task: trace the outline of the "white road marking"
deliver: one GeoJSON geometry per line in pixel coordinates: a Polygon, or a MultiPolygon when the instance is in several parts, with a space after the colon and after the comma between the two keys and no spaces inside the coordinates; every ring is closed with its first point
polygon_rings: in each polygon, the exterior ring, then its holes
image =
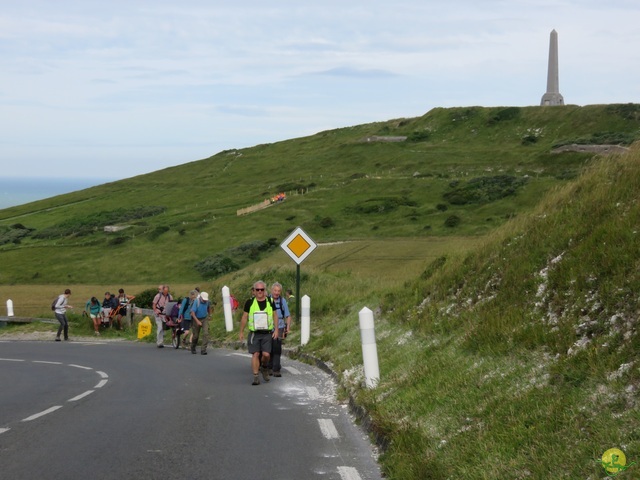
{"type": "Polygon", "coordinates": [[[61,362],[43,361],[35,361],[34,359],[33,363],[45,364],[56,365],[62,365],[62,363],[61,362]]]}
{"type": "Polygon", "coordinates": [[[318,419],[319,425],[322,433],[325,438],[329,440],[334,439],[341,438],[332,420],[330,419],[318,419]]]}
{"type": "Polygon", "coordinates": [[[97,373],[103,378],[108,378],[108,374],[105,374],[107,373],[100,371],[95,372],[97,373]]]}
{"type": "Polygon", "coordinates": [[[284,368],[292,374],[296,375],[300,375],[301,373],[299,370],[293,367],[291,367],[285,366],[284,368]]]}
{"type": "Polygon", "coordinates": [[[24,362],[26,360],[20,359],[14,359],[4,358],[0,358],[0,361],[20,362],[24,362]]]}
{"type": "Polygon", "coordinates": [[[90,367],[82,366],[81,365],[69,364],[68,366],[81,369],[88,370],[94,370],[90,367]]]}
{"type": "Polygon", "coordinates": [[[59,406],[55,406],[51,407],[48,409],[33,415],[22,420],[24,422],[26,422],[34,420],[48,414],[53,412],[63,407],[60,404],[59,406]]]}
{"type": "Polygon", "coordinates": [[[0,428],[0,434],[4,433],[10,430],[10,428],[0,428]]]}
{"type": "Polygon", "coordinates": [[[232,353],[229,355],[242,356],[240,357],[252,358],[252,356],[251,354],[243,353],[232,353]]]}
{"type": "Polygon", "coordinates": [[[315,387],[306,387],[307,393],[310,399],[312,400],[316,400],[318,399],[320,395],[318,389],[315,387]]]}
{"type": "Polygon", "coordinates": [[[72,402],[77,401],[93,393],[95,391],[93,390],[89,390],[79,395],[68,400],[68,402],[72,402]]]}
{"type": "Polygon", "coordinates": [[[361,477],[356,469],[352,467],[343,466],[339,466],[341,467],[338,467],[338,472],[342,480],[361,480],[361,477]]]}
{"type": "Polygon", "coordinates": [[[97,386],[94,386],[94,389],[102,388],[108,381],[109,380],[104,379],[102,380],[95,385],[97,386]]]}

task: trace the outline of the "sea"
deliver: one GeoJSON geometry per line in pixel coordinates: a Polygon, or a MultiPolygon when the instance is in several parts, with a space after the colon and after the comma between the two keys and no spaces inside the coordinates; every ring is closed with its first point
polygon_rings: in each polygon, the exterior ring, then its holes
{"type": "Polygon", "coordinates": [[[113,181],[113,179],[95,178],[55,178],[33,177],[11,177],[7,178],[0,178],[0,209],[7,208],[51,197],[62,194],[76,191],[113,181]]]}

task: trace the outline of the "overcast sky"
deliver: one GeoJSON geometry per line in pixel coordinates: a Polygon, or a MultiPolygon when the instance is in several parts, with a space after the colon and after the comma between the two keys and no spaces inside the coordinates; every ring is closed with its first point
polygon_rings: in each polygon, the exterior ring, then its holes
{"type": "Polygon", "coordinates": [[[99,177],[124,178],[203,158],[229,148],[239,148],[313,134],[323,130],[402,117],[418,117],[434,107],[538,105],[546,87],[549,34],[553,28],[559,33],[560,90],[567,104],[640,103],[640,0],[504,0],[429,0],[363,1],[247,0],[239,1],[201,0],[0,0],[0,156],[2,176],[99,177]]]}

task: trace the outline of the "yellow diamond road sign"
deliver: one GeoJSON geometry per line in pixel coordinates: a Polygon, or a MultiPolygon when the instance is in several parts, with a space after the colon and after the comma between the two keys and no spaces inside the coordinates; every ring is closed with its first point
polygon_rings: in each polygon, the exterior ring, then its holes
{"type": "Polygon", "coordinates": [[[298,227],[285,239],[281,245],[281,247],[297,264],[301,264],[306,258],[318,245],[299,227],[298,227]]]}

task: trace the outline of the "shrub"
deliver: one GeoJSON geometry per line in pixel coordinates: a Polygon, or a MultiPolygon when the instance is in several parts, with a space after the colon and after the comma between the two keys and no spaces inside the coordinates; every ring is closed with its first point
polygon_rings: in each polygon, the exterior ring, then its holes
{"type": "Polygon", "coordinates": [[[447,210],[448,208],[448,206],[446,204],[440,203],[436,205],[436,209],[439,211],[443,212],[447,210]]]}
{"type": "Polygon", "coordinates": [[[325,217],[321,219],[319,223],[319,226],[323,228],[329,228],[334,226],[335,224],[334,220],[330,217],[325,217]]]}
{"type": "Polygon", "coordinates": [[[216,254],[216,255],[208,257],[197,263],[194,267],[204,278],[215,278],[237,270],[241,267],[230,258],[222,254],[216,254]]]}
{"type": "Polygon", "coordinates": [[[520,115],[521,111],[520,107],[509,107],[498,110],[494,115],[492,115],[487,122],[489,125],[493,125],[499,122],[511,120],[516,118],[520,115]]]}
{"type": "Polygon", "coordinates": [[[421,130],[423,131],[415,131],[409,134],[407,138],[408,141],[413,142],[419,142],[428,140],[430,137],[430,132],[425,130],[421,130]]]}
{"type": "Polygon", "coordinates": [[[134,302],[136,306],[143,308],[152,308],[153,300],[155,296],[158,292],[157,289],[147,289],[141,292],[136,294],[135,297],[136,297],[134,302]]]}
{"type": "MultiPolygon", "coordinates": [[[[507,175],[499,175],[490,177],[478,177],[457,185],[454,189],[443,194],[444,199],[454,205],[463,205],[471,203],[489,203],[515,194],[518,188],[526,184],[527,180],[525,177],[519,178],[507,175]]],[[[451,182],[452,187],[455,182],[451,182]]]]}
{"type": "Polygon", "coordinates": [[[453,228],[457,226],[461,223],[461,219],[459,216],[455,215],[451,215],[445,220],[444,224],[446,227],[453,228]]]}

